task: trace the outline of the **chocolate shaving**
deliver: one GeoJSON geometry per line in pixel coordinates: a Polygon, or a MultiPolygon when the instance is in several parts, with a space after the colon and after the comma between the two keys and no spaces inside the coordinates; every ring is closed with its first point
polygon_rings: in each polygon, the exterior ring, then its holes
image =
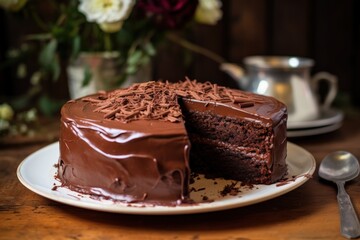
{"type": "Polygon", "coordinates": [[[186,80],[176,83],[148,81],[148,82],[135,84],[128,88],[120,89],[110,92],[103,92],[99,95],[90,96],[82,99],[85,101],[95,105],[96,107],[94,111],[104,113],[104,118],[126,122],[141,119],[157,119],[172,122],[178,122],[182,121],[182,115],[178,100],[179,97],[192,99],[205,102],[206,106],[210,103],[233,103],[242,108],[253,107],[255,102],[262,99],[251,100],[253,99],[240,92],[235,92],[227,88],[208,82],[202,83],[186,78],[186,80]]]}
{"type": "Polygon", "coordinates": [[[254,102],[243,102],[239,104],[241,107],[241,108],[245,108],[254,106],[254,102]]]}

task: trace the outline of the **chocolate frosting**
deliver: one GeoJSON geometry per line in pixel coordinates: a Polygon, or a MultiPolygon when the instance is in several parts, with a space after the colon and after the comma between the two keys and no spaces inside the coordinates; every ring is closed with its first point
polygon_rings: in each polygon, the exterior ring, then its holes
{"type": "Polygon", "coordinates": [[[175,205],[188,200],[189,194],[188,190],[190,170],[189,161],[190,142],[184,125],[178,100],[181,97],[185,107],[194,111],[209,112],[220,115],[246,119],[260,122],[267,126],[272,125],[274,130],[274,146],[271,158],[267,164],[273,165],[274,180],[279,179],[286,170],[285,158],[286,154],[286,106],[273,98],[226,88],[209,83],[198,83],[194,81],[187,80],[179,83],[148,82],[134,85],[129,88],[117,90],[110,92],[103,92],[80,99],[70,101],[63,106],[61,111],[60,150],[58,177],[61,181],[62,185],[79,192],[93,194],[107,198],[128,202],[148,202],[165,205],[175,205]]]}

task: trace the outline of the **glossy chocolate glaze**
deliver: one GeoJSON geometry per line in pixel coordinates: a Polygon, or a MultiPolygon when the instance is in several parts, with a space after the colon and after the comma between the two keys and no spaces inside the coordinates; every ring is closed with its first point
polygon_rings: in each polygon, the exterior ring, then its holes
{"type": "Polygon", "coordinates": [[[101,113],[93,112],[94,108],[90,103],[79,100],[67,103],[62,109],[62,113],[60,136],[60,152],[59,177],[64,185],[81,192],[90,193],[128,202],[151,201],[158,203],[175,203],[179,200],[183,200],[187,193],[187,184],[189,172],[188,161],[189,142],[182,123],[177,123],[143,120],[135,121],[130,124],[104,119],[101,113]]]}
{"type": "MultiPolygon", "coordinates": [[[[62,185],[79,192],[93,194],[107,198],[128,202],[146,202],[163,205],[176,205],[188,201],[189,194],[188,189],[190,169],[189,164],[189,158],[190,144],[183,120],[176,122],[158,120],[144,119],[127,122],[104,118],[104,113],[95,110],[97,106],[83,99],[72,100],[65,104],[61,110],[60,151],[58,177],[61,181],[62,185]]],[[[250,121],[257,121],[267,125],[273,125],[274,133],[274,146],[268,163],[273,169],[273,181],[277,180],[283,176],[286,171],[286,109],[283,104],[272,98],[245,93],[237,90],[231,90],[235,93],[245,95],[250,99],[255,99],[254,103],[246,107],[242,107],[234,102],[224,103],[182,98],[185,107],[194,111],[210,112],[220,115],[246,119],[250,121]]],[[[87,97],[98,99],[100,94],[87,97]]]]}

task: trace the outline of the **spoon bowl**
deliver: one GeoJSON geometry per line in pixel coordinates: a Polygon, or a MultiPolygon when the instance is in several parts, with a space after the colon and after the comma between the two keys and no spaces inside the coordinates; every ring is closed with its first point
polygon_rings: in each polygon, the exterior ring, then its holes
{"type": "Polygon", "coordinates": [[[319,172],[320,177],[327,180],[332,181],[347,181],[351,180],[355,178],[359,175],[360,171],[359,163],[356,157],[352,154],[348,152],[344,151],[338,151],[328,154],[323,160],[320,165],[319,172]]]}
{"type": "Polygon", "coordinates": [[[341,229],[341,233],[344,237],[349,238],[356,238],[360,236],[360,225],[359,220],[353,207],[351,200],[349,196],[346,192],[344,186],[346,181],[350,181],[358,176],[360,171],[359,163],[356,157],[350,153],[345,151],[338,151],[330,154],[325,157],[321,163],[319,169],[319,176],[327,180],[335,182],[338,188],[338,192],[337,197],[338,202],[340,211],[341,229]]]}

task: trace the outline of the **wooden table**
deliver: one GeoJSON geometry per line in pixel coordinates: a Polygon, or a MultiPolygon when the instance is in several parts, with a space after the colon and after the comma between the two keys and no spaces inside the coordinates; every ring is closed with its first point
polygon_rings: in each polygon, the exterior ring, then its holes
{"type": "MultiPolygon", "coordinates": [[[[166,216],[149,216],[108,213],[82,209],[55,202],[42,197],[25,188],[18,180],[16,176],[16,168],[24,158],[31,153],[49,144],[49,141],[42,141],[17,143],[13,141],[9,144],[0,144],[0,239],[167,239],[295,239],[343,239],[339,232],[339,217],[335,186],[319,179],[317,171],[310,180],[300,187],[284,195],[268,201],[245,207],[217,212],[188,215],[166,216]]],[[[360,129],[358,116],[347,116],[342,128],[332,133],[310,137],[290,139],[290,141],[303,147],[313,154],[317,162],[317,167],[323,157],[333,150],[348,150],[360,159],[360,129]]],[[[359,177],[346,186],[355,207],[360,210],[360,179],[359,177]]],[[[57,132],[57,127],[51,127],[50,132],[57,132]]]]}

